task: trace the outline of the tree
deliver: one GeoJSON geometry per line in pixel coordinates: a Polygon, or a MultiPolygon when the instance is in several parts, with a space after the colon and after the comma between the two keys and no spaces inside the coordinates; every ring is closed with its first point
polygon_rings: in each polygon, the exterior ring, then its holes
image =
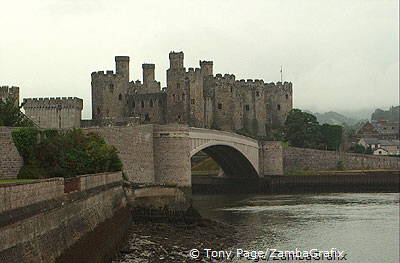
{"type": "Polygon", "coordinates": [[[321,127],[321,144],[323,144],[327,150],[339,150],[340,144],[341,146],[343,131],[343,127],[338,125],[334,125],[324,124],[321,127]]]}
{"type": "Polygon", "coordinates": [[[285,123],[284,136],[286,141],[292,146],[306,148],[310,148],[328,150],[338,150],[342,142],[343,132],[343,127],[338,125],[333,125],[327,124],[319,125],[316,117],[310,113],[304,112],[298,109],[292,109],[289,113],[285,123]]]}
{"type": "Polygon", "coordinates": [[[4,126],[23,127],[33,126],[33,122],[28,119],[20,110],[20,108],[16,103],[16,98],[12,97],[8,97],[5,101],[0,100],[0,126],[4,126]]]}
{"type": "Polygon", "coordinates": [[[320,132],[320,127],[316,117],[310,113],[304,112],[298,109],[292,109],[289,113],[287,118],[285,122],[284,137],[287,142],[292,146],[306,148],[317,148],[319,145],[321,136],[320,132]]]}

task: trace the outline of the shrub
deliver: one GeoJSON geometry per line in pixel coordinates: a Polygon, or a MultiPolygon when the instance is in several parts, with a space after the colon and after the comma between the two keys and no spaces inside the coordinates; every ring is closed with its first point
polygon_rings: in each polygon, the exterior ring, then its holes
{"type": "Polygon", "coordinates": [[[21,128],[12,133],[16,146],[24,160],[24,168],[20,170],[19,178],[63,177],[65,178],[83,174],[119,171],[122,169],[122,163],[119,158],[116,150],[113,146],[107,145],[101,137],[94,133],[84,134],[82,130],[78,129],[71,130],[62,135],[56,130],[46,130],[41,132],[31,128],[21,128]]]}

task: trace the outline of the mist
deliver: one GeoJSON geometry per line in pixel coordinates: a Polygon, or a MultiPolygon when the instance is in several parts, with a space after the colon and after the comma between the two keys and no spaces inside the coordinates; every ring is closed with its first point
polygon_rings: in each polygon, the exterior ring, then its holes
{"type": "Polygon", "coordinates": [[[198,67],[199,60],[214,60],[214,73],[234,73],[237,79],[263,79],[267,82],[280,81],[280,67],[283,66],[283,80],[293,82],[294,107],[321,112],[332,111],[353,111],[377,107],[384,108],[399,104],[399,2],[390,0],[297,1],[293,0],[245,1],[222,0],[216,1],[155,1],[55,0],[1,1],[0,20],[1,33],[0,50],[0,85],[20,86],[20,99],[28,97],[53,97],[72,96],[84,99],[83,118],[91,118],[91,94],[90,73],[94,71],[114,69],[114,55],[127,55],[131,57],[130,71],[132,80],[141,79],[141,63],[156,63],[156,79],[161,82],[162,87],[166,86],[166,70],[168,66],[168,53],[173,50],[185,52],[185,67],[198,67]]]}

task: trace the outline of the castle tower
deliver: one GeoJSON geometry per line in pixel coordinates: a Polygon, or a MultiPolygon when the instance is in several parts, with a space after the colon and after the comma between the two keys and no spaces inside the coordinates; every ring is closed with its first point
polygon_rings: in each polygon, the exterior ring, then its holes
{"type": "Polygon", "coordinates": [[[200,66],[203,76],[208,76],[213,75],[213,61],[199,61],[200,66]]]}
{"type": "Polygon", "coordinates": [[[169,52],[170,67],[167,71],[167,122],[172,122],[184,123],[188,120],[189,112],[188,104],[189,90],[189,86],[188,82],[185,78],[184,57],[184,52],[169,52]]]}
{"type": "Polygon", "coordinates": [[[116,69],[116,73],[117,75],[121,75],[124,76],[129,82],[129,56],[117,56],[115,57],[116,69]]]}
{"type": "Polygon", "coordinates": [[[4,101],[4,102],[9,98],[13,98],[15,101],[15,105],[18,106],[19,106],[19,87],[11,86],[12,87],[6,86],[0,86],[0,101],[4,101]]]}
{"type": "Polygon", "coordinates": [[[170,65],[170,69],[182,69],[184,66],[184,62],[183,64],[184,58],[184,54],[181,50],[181,52],[170,52],[169,55],[170,65]]]}
{"type": "Polygon", "coordinates": [[[91,75],[92,97],[92,118],[96,120],[105,119],[118,119],[123,118],[126,114],[124,106],[126,105],[129,79],[129,56],[116,56],[115,58],[116,68],[115,74],[112,70],[93,72],[91,75]]]}
{"type": "Polygon", "coordinates": [[[151,92],[152,92],[155,80],[155,65],[153,64],[142,64],[143,76],[143,86],[146,91],[151,92]]]}

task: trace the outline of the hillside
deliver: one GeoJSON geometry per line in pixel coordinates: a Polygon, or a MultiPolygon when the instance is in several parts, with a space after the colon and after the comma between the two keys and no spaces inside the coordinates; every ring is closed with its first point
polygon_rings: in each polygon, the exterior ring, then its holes
{"type": "Polygon", "coordinates": [[[312,114],[317,117],[318,122],[321,124],[325,124],[337,125],[341,125],[345,124],[350,126],[355,124],[360,121],[359,120],[347,117],[343,115],[333,111],[331,111],[323,113],[316,113],[309,111],[305,111],[312,114]]]}
{"type": "Polygon", "coordinates": [[[388,110],[377,109],[373,112],[371,116],[371,120],[379,121],[380,120],[394,121],[399,122],[400,118],[399,113],[400,115],[400,106],[395,106],[397,107],[392,107],[388,110]]]}

